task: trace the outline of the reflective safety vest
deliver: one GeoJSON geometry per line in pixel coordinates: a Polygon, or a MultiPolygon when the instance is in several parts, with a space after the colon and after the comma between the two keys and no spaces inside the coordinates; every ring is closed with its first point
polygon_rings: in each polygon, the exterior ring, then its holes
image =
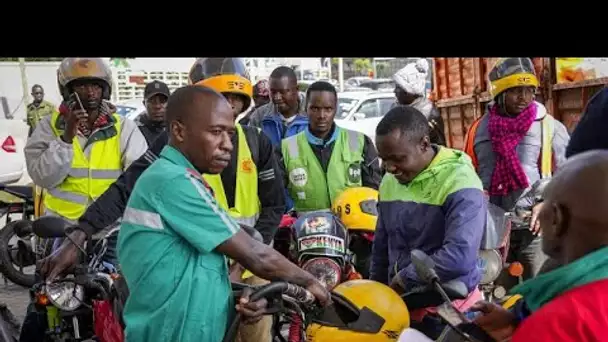
{"type": "Polygon", "coordinates": [[[289,180],[287,187],[294,202],[295,209],[299,214],[312,211],[329,210],[336,197],[347,188],[352,187],[362,186],[361,167],[363,160],[364,134],[340,128],[327,169],[327,173],[325,173],[320,162],[309,144],[305,131],[301,132],[282,141],[282,150],[285,165],[289,180]]]}
{"type": "Polygon", "coordinates": [[[213,190],[219,206],[225,210],[239,223],[254,227],[260,213],[261,206],[258,195],[258,176],[257,167],[252,158],[252,154],[243,129],[240,124],[235,124],[238,136],[236,180],[234,207],[228,208],[228,203],[220,174],[205,174],[202,176],[213,190]]]}
{"type": "MultiPolygon", "coordinates": [[[[551,178],[554,167],[554,158],[552,148],[552,141],[554,129],[554,118],[547,114],[541,121],[541,153],[539,157],[539,162],[538,164],[542,179],[551,178]]],[[[474,148],[474,144],[477,130],[483,116],[473,122],[465,136],[465,143],[464,152],[468,154],[471,158],[475,169],[478,170],[479,163],[474,148]]]]}
{"type": "MultiPolygon", "coordinates": [[[[64,179],[63,183],[52,189],[46,189],[44,197],[44,204],[45,210],[55,213],[70,220],[76,220],[84,213],[88,205],[104,193],[107,189],[122,174],[122,162],[120,144],[120,138],[121,126],[118,114],[113,114],[115,134],[111,138],[91,142],[89,158],[85,155],[84,148],[76,138],[72,141],[73,151],[73,158],[68,176],[64,179]]],[[[51,126],[55,135],[60,138],[63,133],[56,125],[61,115],[57,111],[52,114],[51,121],[51,126]]]]}
{"type": "MultiPolygon", "coordinates": [[[[221,208],[227,211],[232,218],[239,223],[254,227],[259,217],[261,206],[258,194],[258,176],[257,167],[252,158],[252,154],[243,129],[239,123],[235,124],[238,139],[237,156],[236,181],[234,207],[229,208],[227,199],[220,174],[204,174],[203,178],[213,190],[215,198],[221,208]]],[[[246,279],[254,275],[250,271],[245,270],[240,278],[246,279]]]]}

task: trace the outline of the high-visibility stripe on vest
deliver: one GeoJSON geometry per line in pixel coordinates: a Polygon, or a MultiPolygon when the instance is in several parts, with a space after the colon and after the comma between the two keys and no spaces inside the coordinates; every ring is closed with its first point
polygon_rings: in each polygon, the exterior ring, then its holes
{"type": "Polygon", "coordinates": [[[257,221],[260,211],[261,206],[258,195],[258,176],[257,167],[252,158],[252,154],[247,142],[243,127],[239,124],[235,124],[238,137],[237,156],[236,181],[234,207],[228,209],[228,203],[220,174],[203,174],[205,180],[214,191],[216,200],[220,206],[230,214],[237,222],[253,227],[257,221]]]}
{"type": "Polygon", "coordinates": [[[294,201],[294,206],[297,212],[301,213],[313,211],[328,210],[336,197],[345,189],[351,187],[362,186],[361,173],[361,164],[363,160],[364,134],[340,128],[327,169],[327,173],[325,173],[317,157],[309,144],[305,131],[301,132],[282,141],[282,150],[285,165],[289,178],[288,188],[290,195],[294,201]]]}
{"type": "MultiPolygon", "coordinates": [[[[78,139],[74,139],[72,143],[73,149],[73,158],[69,174],[61,184],[51,189],[46,189],[44,197],[44,205],[45,209],[71,220],[76,220],[84,213],[88,205],[104,193],[107,189],[122,174],[122,162],[120,146],[120,136],[121,128],[119,116],[113,113],[114,127],[117,133],[108,139],[91,142],[90,153],[88,159],[78,139]]],[[[59,137],[64,133],[55,127],[60,116],[59,112],[53,112],[51,120],[51,126],[55,135],[59,137]]]]}
{"type": "MultiPolygon", "coordinates": [[[[542,179],[549,178],[552,176],[553,168],[553,157],[552,142],[554,127],[554,119],[547,114],[541,121],[541,154],[539,160],[539,168],[542,179]]],[[[483,116],[473,122],[465,136],[465,141],[464,152],[471,157],[474,166],[477,171],[479,164],[475,151],[474,144],[477,131],[483,116]]]]}
{"type": "MultiPolygon", "coordinates": [[[[213,190],[216,200],[221,208],[227,211],[232,218],[239,223],[247,225],[251,227],[255,226],[260,213],[261,207],[258,194],[258,176],[257,167],[252,158],[252,154],[243,129],[239,123],[235,124],[238,138],[236,180],[234,207],[228,209],[228,202],[220,174],[204,174],[203,177],[208,184],[213,190]]],[[[245,270],[240,278],[246,279],[254,275],[250,271],[245,270]]]]}

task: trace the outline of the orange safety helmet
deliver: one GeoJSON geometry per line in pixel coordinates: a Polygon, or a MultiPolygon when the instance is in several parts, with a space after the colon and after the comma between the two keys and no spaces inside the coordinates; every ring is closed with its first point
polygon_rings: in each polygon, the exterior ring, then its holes
{"type": "Polygon", "coordinates": [[[102,99],[110,100],[112,88],[112,73],[110,67],[100,58],[64,58],[57,71],[58,86],[64,101],[69,101],[69,97],[72,91],[71,86],[72,82],[78,80],[90,80],[99,82],[102,87],[102,99]]]}
{"type": "Polygon", "coordinates": [[[189,84],[202,85],[213,89],[221,93],[231,93],[239,95],[244,99],[243,111],[247,110],[251,104],[253,93],[253,89],[248,72],[241,58],[198,58],[190,70],[188,79],[189,84]]]}

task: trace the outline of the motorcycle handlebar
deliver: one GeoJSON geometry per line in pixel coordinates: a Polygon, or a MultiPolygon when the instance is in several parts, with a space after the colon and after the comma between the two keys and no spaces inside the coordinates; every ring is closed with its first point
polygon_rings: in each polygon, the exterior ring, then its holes
{"type": "MultiPolygon", "coordinates": [[[[304,288],[296,285],[285,282],[273,282],[271,283],[255,289],[251,295],[249,300],[253,302],[257,301],[263,298],[270,298],[285,295],[290,297],[302,305],[312,305],[316,300],[313,294],[304,288]]],[[[240,324],[241,316],[237,313],[222,342],[233,342],[240,324]]]]}
{"type": "Polygon", "coordinates": [[[250,297],[250,301],[256,301],[262,299],[284,294],[294,299],[299,303],[305,305],[310,305],[314,303],[316,299],[312,293],[300,286],[293,284],[285,282],[274,282],[263,286],[257,289],[250,297]]]}

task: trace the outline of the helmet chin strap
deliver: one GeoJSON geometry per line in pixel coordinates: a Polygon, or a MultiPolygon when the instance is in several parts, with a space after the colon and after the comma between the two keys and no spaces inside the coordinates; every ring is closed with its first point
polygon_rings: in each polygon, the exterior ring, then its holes
{"type": "Polygon", "coordinates": [[[513,117],[517,116],[518,115],[513,115],[508,112],[506,106],[506,92],[501,92],[496,98],[496,102],[498,106],[498,109],[501,114],[506,116],[513,117]]]}

